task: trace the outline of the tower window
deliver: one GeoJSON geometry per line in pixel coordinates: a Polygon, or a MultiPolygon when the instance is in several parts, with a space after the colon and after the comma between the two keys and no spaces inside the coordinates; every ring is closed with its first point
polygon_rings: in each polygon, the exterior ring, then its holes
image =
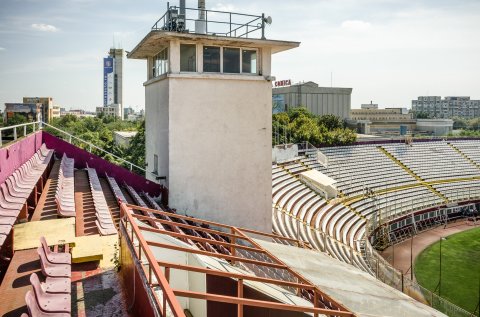
{"type": "Polygon", "coordinates": [[[203,51],[203,71],[206,72],[220,72],[220,47],[206,46],[204,46],[203,51]]]}
{"type": "Polygon", "coordinates": [[[253,74],[257,72],[257,51],[255,50],[242,50],[242,73],[251,73],[253,74]]]}
{"type": "Polygon", "coordinates": [[[153,67],[153,77],[157,77],[168,72],[168,48],[165,48],[156,55],[154,56],[153,67]]]}
{"type": "Polygon", "coordinates": [[[240,73],[240,49],[236,48],[225,48],[227,47],[223,48],[223,72],[226,73],[240,73]]]}
{"type": "Polygon", "coordinates": [[[196,45],[194,44],[181,44],[180,47],[180,71],[185,72],[195,72],[196,70],[196,45]]]}

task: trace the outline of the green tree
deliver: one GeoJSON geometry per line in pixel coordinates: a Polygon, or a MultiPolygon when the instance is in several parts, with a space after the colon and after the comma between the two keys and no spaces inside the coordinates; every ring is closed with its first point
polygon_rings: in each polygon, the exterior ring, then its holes
{"type": "Polygon", "coordinates": [[[319,116],[318,121],[319,124],[324,126],[329,130],[339,129],[344,127],[344,122],[338,117],[332,114],[329,114],[325,115],[319,116]]]}

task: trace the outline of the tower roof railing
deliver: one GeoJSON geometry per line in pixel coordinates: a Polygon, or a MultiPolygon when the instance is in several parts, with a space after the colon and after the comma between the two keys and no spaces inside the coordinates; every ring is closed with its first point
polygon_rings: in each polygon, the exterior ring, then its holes
{"type": "Polygon", "coordinates": [[[177,6],[170,6],[162,17],[158,19],[152,27],[152,30],[156,31],[160,30],[184,33],[199,34],[230,37],[261,39],[265,39],[265,23],[271,21],[267,21],[264,14],[259,15],[255,15],[231,12],[215,10],[211,10],[196,8],[184,8],[185,14],[181,13],[181,8],[177,6]],[[198,25],[202,25],[202,31],[197,30],[198,25]]]}

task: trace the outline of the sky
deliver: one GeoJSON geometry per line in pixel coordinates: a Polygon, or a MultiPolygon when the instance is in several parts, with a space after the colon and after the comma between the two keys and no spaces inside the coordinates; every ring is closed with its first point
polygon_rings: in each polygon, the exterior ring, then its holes
{"type": "MultiPolygon", "coordinates": [[[[220,1],[207,0],[207,8],[253,14],[265,13],[273,18],[273,23],[266,28],[267,39],[301,41],[301,47],[274,55],[272,59],[272,73],[278,80],[290,79],[294,82],[313,81],[321,86],[352,87],[352,108],[359,108],[362,103],[376,102],[382,107],[411,107],[411,100],[423,95],[451,96],[460,95],[480,99],[480,0],[419,0],[415,1],[395,0],[306,0],[302,1],[266,0],[242,0],[220,1]]],[[[91,110],[103,104],[103,77],[102,60],[112,45],[130,51],[146,35],[155,21],[166,12],[166,1],[140,0],[0,0],[0,106],[7,102],[21,102],[23,96],[52,96],[55,103],[67,108],[80,108],[91,110]]],[[[146,61],[126,59],[124,69],[124,105],[140,109],[144,107],[144,83],[147,75],[146,61]]],[[[197,1],[187,0],[187,7],[196,7],[197,1]]],[[[177,0],[171,0],[169,4],[177,4],[177,0]]]]}

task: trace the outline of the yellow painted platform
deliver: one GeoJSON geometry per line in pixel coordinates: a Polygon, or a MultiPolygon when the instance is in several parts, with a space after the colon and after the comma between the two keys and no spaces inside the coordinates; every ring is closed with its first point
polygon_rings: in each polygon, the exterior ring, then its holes
{"type": "Polygon", "coordinates": [[[75,238],[75,246],[72,250],[72,263],[80,263],[100,260],[100,268],[110,268],[114,266],[113,258],[115,257],[115,244],[118,243],[118,235],[103,236],[97,235],[92,235],[88,236],[83,236],[75,238]]]}
{"type": "Polygon", "coordinates": [[[36,248],[40,246],[39,238],[44,235],[49,245],[66,244],[74,245],[75,241],[75,218],[63,218],[61,219],[56,219],[24,223],[18,224],[14,226],[14,250],[16,251],[36,248]]]}

